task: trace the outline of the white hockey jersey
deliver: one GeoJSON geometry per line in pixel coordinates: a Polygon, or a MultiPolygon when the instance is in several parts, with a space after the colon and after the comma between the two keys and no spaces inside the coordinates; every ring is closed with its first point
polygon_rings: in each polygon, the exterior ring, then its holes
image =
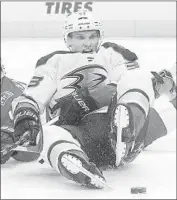
{"type": "Polygon", "coordinates": [[[103,44],[100,48],[98,52],[94,53],[77,53],[57,51],[38,60],[34,74],[26,90],[23,95],[13,102],[13,111],[19,106],[27,106],[26,102],[28,102],[35,107],[39,107],[40,113],[43,113],[45,107],[49,104],[51,108],[63,97],[65,97],[78,89],[85,87],[89,89],[89,91],[98,93],[102,91],[106,86],[112,83],[116,83],[117,84],[124,75],[124,72],[128,72],[128,76],[127,76],[129,80],[125,80],[125,87],[121,87],[120,92],[120,96],[124,93],[130,89],[135,88],[141,89],[149,96],[153,98],[153,89],[149,86],[142,86],[142,81],[147,82],[144,84],[151,84],[150,76],[149,78],[145,73],[143,77],[141,72],[138,76],[139,78],[133,75],[133,69],[138,68],[137,56],[132,52],[118,45],[113,43],[108,42],[103,44]]]}

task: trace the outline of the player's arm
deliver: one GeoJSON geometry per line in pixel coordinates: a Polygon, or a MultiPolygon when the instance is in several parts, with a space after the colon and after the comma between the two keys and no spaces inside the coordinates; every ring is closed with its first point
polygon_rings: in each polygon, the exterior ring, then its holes
{"type": "Polygon", "coordinates": [[[25,130],[30,132],[30,144],[35,146],[36,142],[36,137],[41,129],[40,115],[44,111],[45,107],[50,100],[54,94],[56,90],[56,83],[57,69],[58,59],[55,55],[45,63],[47,64],[39,66],[35,70],[34,75],[31,80],[23,94],[12,102],[12,108],[14,119],[14,124],[15,134],[16,140],[18,140],[20,136],[24,134],[25,130]]]}
{"type": "Polygon", "coordinates": [[[58,58],[55,56],[50,59],[43,65],[38,66],[35,70],[33,76],[30,81],[30,82],[25,90],[22,95],[14,100],[12,104],[13,112],[19,108],[22,107],[28,107],[36,109],[34,110],[38,110],[41,114],[47,103],[48,103],[55,92],[56,90],[56,86],[57,66],[58,58]]]}

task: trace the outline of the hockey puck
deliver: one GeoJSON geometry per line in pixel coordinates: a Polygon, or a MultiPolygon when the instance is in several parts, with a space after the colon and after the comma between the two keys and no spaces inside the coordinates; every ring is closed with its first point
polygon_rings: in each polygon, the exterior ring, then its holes
{"type": "Polygon", "coordinates": [[[144,187],[135,187],[131,188],[131,193],[134,194],[139,194],[137,193],[145,194],[146,192],[146,188],[144,187]]]}

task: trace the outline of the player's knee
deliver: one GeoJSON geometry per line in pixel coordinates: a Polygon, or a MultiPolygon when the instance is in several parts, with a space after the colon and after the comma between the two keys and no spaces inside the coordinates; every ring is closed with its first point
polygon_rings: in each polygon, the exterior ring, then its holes
{"type": "Polygon", "coordinates": [[[147,94],[143,91],[139,89],[132,89],[134,90],[130,90],[123,95],[118,101],[118,103],[123,104],[127,104],[132,106],[130,107],[134,107],[137,110],[141,109],[142,111],[145,115],[146,116],[148,115],[150,107],[150,100],[147,94]]]}
{"type": "Polygon", "coordinates": [[[73,138],[71,133],[67,130],[61,127],[54,125],[50,126],[46,126],[43,128],[44,136],[44,148],[47,144],[49,146],[55,142],[58,141],[64,140],[78,144],[79,144],[78,141],[73,138]]]}
{"type": "Polygon", "coordinates": [[[126,94],[127,94],[131,97],[128,98],[136,98],[137,101],[139,97],[140,98],[140,102],[142,105],[143,101],[145,104],[146,102],[145,98],[146,96],[149,102],[147,103],[151,105],[154,103],[154,92],[152,82],[152,77],[150,73],[149,72],[145,72],[141,70],[133,70],[126,72],[122,77],[119,83],[119,87],[117,87],[118,99],[126,94]],[[145,94],[143,95],[139,95],[137,94],[138,90],[141,94],[145,94]],[[131,91],[131,96],[130,94],[131,91]]]}

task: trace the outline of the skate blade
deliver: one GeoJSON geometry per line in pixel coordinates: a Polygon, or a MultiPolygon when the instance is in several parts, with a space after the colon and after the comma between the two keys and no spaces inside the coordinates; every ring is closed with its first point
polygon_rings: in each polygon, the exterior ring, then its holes
{"type": "Polygon", "coordinates": [[[122,105],[120,105],[116,108],[115,113],[114,120],[115,124],[117,127],[117,134],[116,151],[116,166],[120,166],[119,165],[126,152],[126,143],[124,142],[122,142],[122,129],[127,127],[128,125],[129,127],[129,116],[128,111],[126,107],[122,105]]]}
{"type": "Polygon", "coordinates": [[[83,169],[81,161],[77,159],[77,160],[77,162],[73,162],[75,161],[73,160],[77,158],[74,158],[73,156],[65,154],[66,155],[63,155],[61,160],[62,164],[66,167],[67,170],[74,174],[76,174],[80,172],[81,172],[87,176],[91,179],[91,184],[100,189],[104,188],[105,187],[109,187],[106,184],[106,183],[103,179],[96,175],[94,175],[90,172],[84,168],[83,169]]]}

